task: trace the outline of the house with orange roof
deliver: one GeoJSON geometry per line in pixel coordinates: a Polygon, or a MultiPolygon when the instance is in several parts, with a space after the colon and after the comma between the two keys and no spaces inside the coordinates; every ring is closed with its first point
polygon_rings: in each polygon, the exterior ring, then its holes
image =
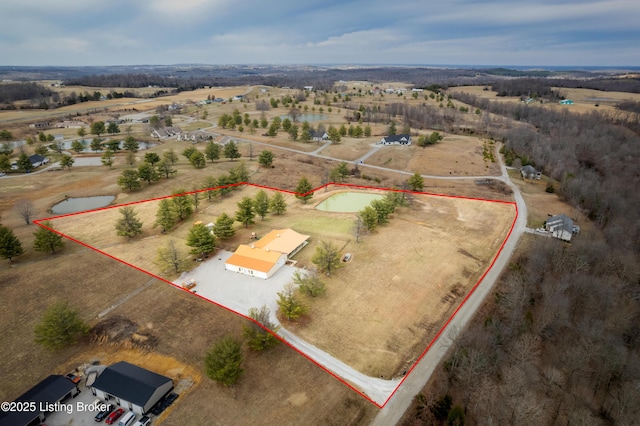
{"type": "Polygon", "coordinates": [[[252,244],[246,245],[240,245],[234,253],[225,263],[225,269],[236,272],[265,279],[269,278],[286,263],[286,261],[308,244],[309,235],[300,234],[290,229],[282,229],[278,230],[273,230],[259,240],[252,244]]]}

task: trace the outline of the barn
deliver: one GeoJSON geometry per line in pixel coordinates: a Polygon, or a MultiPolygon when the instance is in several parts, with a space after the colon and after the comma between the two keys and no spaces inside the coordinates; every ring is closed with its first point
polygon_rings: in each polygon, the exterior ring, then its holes
{"type": "Polygon", "coordinates": [[[278,230],[273,230],[254,243],[249,245],[240,245],[235,252],[225,263],[225,269],[231,271],[266,279],[270,277],[282,267],[286,262],[306,245],[309,236],[298,233],[291,229],[280,229],[278,230]]]}

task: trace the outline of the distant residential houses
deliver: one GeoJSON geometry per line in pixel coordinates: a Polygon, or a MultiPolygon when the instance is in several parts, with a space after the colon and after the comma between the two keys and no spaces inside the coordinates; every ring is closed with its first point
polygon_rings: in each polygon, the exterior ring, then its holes
{"type": "Polygon", "coordinates": [[[407,134],[400,134],[398,135],[389,135],[382,138],[378,143],[382,145],[411,145],[412,141],[411,135],[407,134]]]}
{"type": "Polygon", "coordinates": [[[201,131],[193,131],[191,132],[184,132],[177,135],[177,140],[182,141],[189,141],[195,143],[203,142],[208,140],[213,139],[213,135],[207,132],[201,131]]]}
{"type": "MultiPolygon", "coordinates": [[[[37,168],[48,163],[49,163],[49,158],[47,157],[36,154],[29,156],[29,160],[33,169],[37,168]]],[[[10,166],[12,170],[18,170],[19,168],[17,161],[14,161],[10,166]]]]}
{"type": "Polygon", "coordinates": [[[569,99],[564,99],[566,100],[561,100],[559,103],[562,105],[573,105],[574,103],[574,101],[569,99]]]}
{"type": "Polygon", "coordinates": [[[44,122],[40,122],[32,123],[28,126],[32,129],[47,129],[52,127],[52,126],[51,122],[43,121],[44,122]]]}
{"type": "Polygon", "coordinates": [[[151,136],[160,139],[164,139],[169,138],[175,136],[180,136],[182,132],[180,128],[176,126],[171,126],[173,127],[167,127],[159,129],[155,129],[151,132],[151,136]]]}
{"type": "Polygon", "coordinates": [[[75,128],[79,129],[80,128],[87,127],[87,124],[81,121],[72,121],[67,120],[60,122],[56,123],[55,127],[58,128],[75,128]]]}

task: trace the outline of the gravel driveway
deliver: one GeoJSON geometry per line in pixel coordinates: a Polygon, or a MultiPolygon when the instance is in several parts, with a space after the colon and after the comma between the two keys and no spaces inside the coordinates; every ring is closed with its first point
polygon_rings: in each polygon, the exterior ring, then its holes
{"type": "MultiPolygon", "coordinates": [[[[190,272],[185,273],[173,283],[179,286],[193,278],[198,284],[191,291],[200,296],[226,308],[247,316],[250,308],[266,305],[270,310],[271,321],[276,325],[281,325],[276,317],[278,292],[282,291],[286,283],[292,282],[293,272],[299,268],[286,265],[279,270],[267,280],[225,270],[224,263],[234,253],[221,251],[190,272]]],[[[363,374],[324,351],[296,336],[284,328],[277,333],[293,347],[319,365],[350,383],[378,404],[384,403],[398,386],[400,379],[386,380],[367,376],[363,374]]]]}

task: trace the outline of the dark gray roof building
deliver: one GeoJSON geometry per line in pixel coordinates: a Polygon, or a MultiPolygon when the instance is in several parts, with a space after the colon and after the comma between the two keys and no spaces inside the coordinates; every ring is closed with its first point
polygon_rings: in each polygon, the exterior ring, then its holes
{"type": "Polygon", "coordinates": [[[526,179],[532,179],[539,180],[541,177],[541,172],[537,171],[533,166],[529,165],[526,165],[522,167],[521,171],[521,175],[526,179]]]}
{"type": "Polygon", "coordinates": [[[129,363],[122,361],[106,368],[93,383],[92,392],[107,401],[113,399],[119,405],[140,414],[146,413],[162,398],[173,389],[172,379],[129,363]]]}
{"type": "Polygon", "coordinates": [[[401,134],[397,135],[390,135],[383,138],[377,143],[381,144],[388,145],[390,144],[409,145],[410,145],[412,141],[411,139],[411,135],[407,134],[401,134]]]}
{"type": "Polygon", "coordinates": [[[552,236],[567,242],[570,242],[573,236],[578,234],[580,230],[579,226],[575,225],[572,219],[564,214],[560,214],[548,218],[545,222],[545,229],[550,232],[552,236]]]}
{"type": "Polygon", "coordinates": [[[16,426],[38,424],[45,420],[45,412],[40,411],[41,406],[49,406],[60,402],[72,396],[77,389],[75,384],[65,377],[60,375],[50,375],[15,400],[17,402],[31,402],[35,403],[34,410],[28,410],[0,412],[0,426],[16,426]]]}

